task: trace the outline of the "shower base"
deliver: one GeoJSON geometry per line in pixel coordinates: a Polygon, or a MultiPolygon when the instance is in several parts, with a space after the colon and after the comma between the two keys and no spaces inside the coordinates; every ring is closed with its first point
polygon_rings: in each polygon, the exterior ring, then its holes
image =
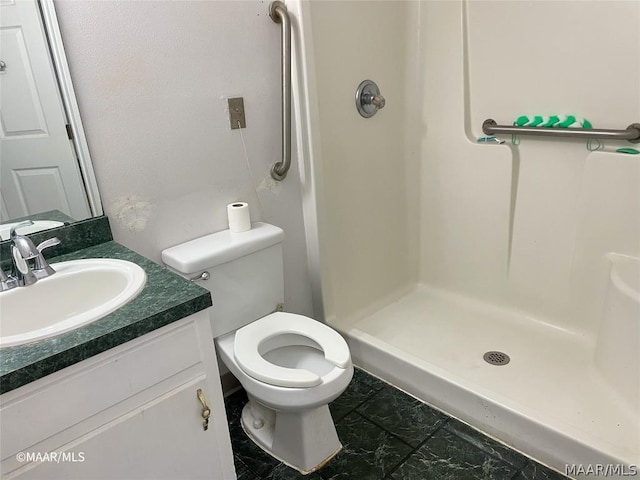
{"type": "MultiPolygon", "coordinates": [[[[640,422],[638,411],[613,389],[594,368],[594,339],[541,322],[513,311],[501,309],[420,285],[402,298],[349,326],[330,322],[347,337],[355,363],[424,401],[562,473],[567,465],[640,465],[640,422]],[[482,356],[489,351],[503,352],[511,358],[506,365],[490,365],[482,356]]],[[[587,478],[576,473],[575,478],[587,478]]]]}

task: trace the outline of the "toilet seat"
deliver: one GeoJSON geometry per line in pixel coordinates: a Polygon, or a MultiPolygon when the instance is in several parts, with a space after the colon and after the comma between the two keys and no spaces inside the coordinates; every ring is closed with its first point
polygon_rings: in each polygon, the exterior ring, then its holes
{"type": "Polygon", "coordinates": [[[305,316],[281,312],[276,312],[251,323],[236,331],[234,343],[234,356],[241,369],[250,376],[265,383],[277,386],[303,388],[313,387],[322,383],[322,378],[316,373],[300,368],[288,368],[276,365],[268,361],[260,354],[259,349],[262,343],[279,335],[294,334],[311,340],[319,345],[323,352],[326,360],[338,368],[345,369],[350,365],[350,352],[344,339],[334,330],[326,325],[305,316]]]}

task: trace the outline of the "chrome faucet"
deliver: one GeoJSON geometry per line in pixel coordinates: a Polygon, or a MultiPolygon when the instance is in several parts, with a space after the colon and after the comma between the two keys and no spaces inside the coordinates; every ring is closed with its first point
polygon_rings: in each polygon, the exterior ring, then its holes
{"type": "Polygon", "coordinates": [[[30,238],[16,233],[16,230],[22,227],[31,225],[34,223],[29,220],[17,224],[12,227],[10,233],[10,238],[13,243],[11,250],[13,260],[15,276],[7,276],[3,271],[0,275],[0,291],[8,290],[17,286],[27,286],[32,285],[40,279],[53,275],[55,271],[44,258],[42,251],[47,248],[59,244],[60,240],[55,237],[44,241],[36,247],[33,243],[30,238]],[[30,261],[33,260],[33,268],[31,268],[30,261]]]}
{"type": "Polygon", "coordinates": [[[19,223],[13,226],[10,231],[10,238],[13,244],[11,250],[14,266],[14,271],[18,286],[28,286],[33,284],[38,280],[29,265],[28,261],[37,257],[38,252],[32,241],[27,237],[17,234],[16,229],[34,224],[29,220],[19,223]]]}

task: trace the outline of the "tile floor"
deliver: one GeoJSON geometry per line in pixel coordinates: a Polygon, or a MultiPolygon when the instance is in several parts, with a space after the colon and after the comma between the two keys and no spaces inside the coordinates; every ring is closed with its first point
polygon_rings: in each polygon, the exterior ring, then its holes
{"type": "Polygon", "coordinates": [[[225,400],[238,480],[287,480],[294,479],[321,480],[345,479],[368,480],[561,480],[566,478],[477,432],[464,424],[435,410],[361,370],[356,369],[354,377],[346,392],[330,405],[339,436],[345,448],[323,468],[315,473],[305,476],[273,459],[248,439],[239,423],[239,416],[247,398],[244,391],[235,392],[225,400]]]}

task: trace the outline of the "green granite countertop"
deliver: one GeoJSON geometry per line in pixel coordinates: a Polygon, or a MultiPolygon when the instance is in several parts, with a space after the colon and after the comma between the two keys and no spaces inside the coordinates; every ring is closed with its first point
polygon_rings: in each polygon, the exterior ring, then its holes
{"type": "Polygon", "coordinates": [[[211,293],[113,241],[109,241],[50,259],[51,263],[87,258],[111,258],[128,260],[141,266],[147,274],[147,281],[143,290],[136,298],[113,313],[82,327],[55,337],[23,345],[0,349],[0,393],[5,393],[152,331],[212,306],[211,293]]]}

